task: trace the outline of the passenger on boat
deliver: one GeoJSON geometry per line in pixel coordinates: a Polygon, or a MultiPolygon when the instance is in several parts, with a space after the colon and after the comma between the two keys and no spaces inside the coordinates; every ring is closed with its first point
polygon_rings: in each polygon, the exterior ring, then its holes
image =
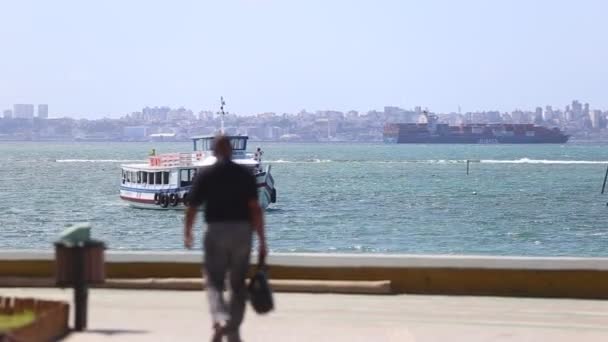
{"type": "Polygon", "coordinates": [[[261,162],[262,157],[263,153],[263,152],[260,147],[257,147],[257,149],[254,155],[254,160],[261,162]]]}

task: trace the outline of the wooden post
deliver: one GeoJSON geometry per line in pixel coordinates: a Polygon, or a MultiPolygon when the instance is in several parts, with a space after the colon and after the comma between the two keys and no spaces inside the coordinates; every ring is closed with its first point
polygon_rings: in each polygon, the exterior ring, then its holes
{"type": "Polygon", "coordinates": [[[469,175],[469,168],[470,160],[467,159],[466,162],[466,174],[469,175]]]}
{"type": "Polygon", "coordinates": [[[606,170],[606,171],[602,187],[601,194],[604,194],[607,180],[608,178],[608,164],[606,170]]]}
{"type": "Polygon", "coordinates": [[[85,259],[85,246],[74,247],[74,277],[73,282],[74,286],[75,322],[75,331],[84,331],[87,326],[87,319],[88,285],[86,280],[85,259]]]}

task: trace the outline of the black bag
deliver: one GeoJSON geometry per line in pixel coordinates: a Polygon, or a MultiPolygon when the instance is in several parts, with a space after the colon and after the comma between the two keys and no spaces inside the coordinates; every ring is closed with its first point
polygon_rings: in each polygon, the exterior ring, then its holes
{"type": "Polygon", "coordinates": [[[269,312],[274,309],[273,294],[268,281],[267,270],[265,266],[258,267],[254,275],[250,280],[248,288],[250,301],[254,310],[259,314],[264,314],[269,312]]]}

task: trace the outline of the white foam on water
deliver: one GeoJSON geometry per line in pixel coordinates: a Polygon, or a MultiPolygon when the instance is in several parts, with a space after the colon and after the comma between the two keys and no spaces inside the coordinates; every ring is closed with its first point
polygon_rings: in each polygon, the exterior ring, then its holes
{"type": "Polygon", "coordinates": [[[114,163],[135,162],[145,162],[145,160],[120,159],[58,159],[54,161],[56,162],[63,163],[114,163]]]}
{"type": "MultiPolygon", "coordinates": [[[[298,160],[300,161],[279,159],[277,160],[270,160],[265,162],[272,163],[329,163],[333,162],[338,163],[354,163],[377,164],[450,164],[459,164],[466,163],[467,159],[455,159],[451,160],[441,159],[417,160],[380,160],[376,161],[370,160],[334,160],[320,159],[298,160]]],[[[472,163],[501,164],[608,164],[608,161],[580,160],[559,160],[539,159],[522,158],[518,159],[507,159],[503,160],[497,159],[468,160],[472,163]]]]}
{"type": "Polygon", "coordinates": [[[490,159],[484,160],[480,160],[481,163],[500,164],[608,164],[608,161],[602,161],[580,160],[556,160],[538,159],[520,158],[522,159],[510,160],[496,160],[490,159]]]}
{"type": "Polygon", "coordinates": [[[294,163],[294,161],[292,161],[279,159],[277,160],[263,160],[264,162],[271,163],[294,163]]]}
{"type": "Polygon", "coordinates": [[[291,160],[287,160],[280,159],[276,160],[263,160],[264,162],[271,163],[318,163],[325,163],[334,162],[331,160],[314,159],[295,161],[291,160]]]}

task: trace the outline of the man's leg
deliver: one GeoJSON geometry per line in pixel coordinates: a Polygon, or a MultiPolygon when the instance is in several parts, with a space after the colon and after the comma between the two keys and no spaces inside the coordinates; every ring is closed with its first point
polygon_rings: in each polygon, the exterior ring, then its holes
{"type": "Polygon", "coordinates": [[[224,299],[223,294],[225,283],[225,278],[228,265],[228,255],[227,250],[221,238],[221,231],[210,226],[205,234],[204,247],[204,254],[205,258],[204,269],[206,284],[206,289],[212,317],[214,325],[228,321],[230,317],[224,299]]]}
{"type": "Polygon", "coordinates": [[[245,223],[236,227],[234,237],[231,244],[230,259],[229,270],[230,268],[230,280],[231,294],[229,303],[230,317],[225,330],[229,341],[240,341],[239,332],[239,328],[243,320],[246,302],[248,293],[245,282],[249,266],[250,255],[252,239],[252,232],[249,224],[245,223]]]}

